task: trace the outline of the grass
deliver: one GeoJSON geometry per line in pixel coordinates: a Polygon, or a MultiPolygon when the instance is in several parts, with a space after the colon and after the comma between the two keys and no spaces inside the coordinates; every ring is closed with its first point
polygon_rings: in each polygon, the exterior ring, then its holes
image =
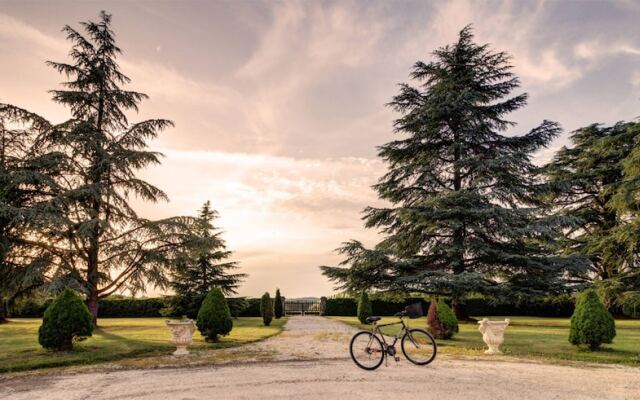
{"type": "MultiPolygon", "coordinates": [[[[99,319],[99,326],[90,338],[76,344],[72,352],[55,352],[44,350],[38,343],[38,329],[41,323],[41,319],[11,319],[8,323],[0,325],[0,372],[15,372],[43,368],[96,363],[143,356],[161,356],[169,354],[176,349],[170,342],[171,334],[164,324],[164,318],[112,318],[114,319],[99,319]]],[[[267,338],[280,332],[287,319],[274,319],[269,327],[263,326],[261,318],[239,318],[234,320],[234,327],[229,335],[221,338],[220,343],[206,343],[197,330],[194,335],[194,341],[189,349],[196,350],[207,350],[233,347],[267,338]]]]}
{"type": "MultiPolygon", "coordinates": [[[[513,357],[551,361],[564,360],[600,363],[635,365],[640,365],[640,320],[616,320],[617,335],[612,344],[602,346],[601,350],[592,352],[585,347],[575,347],[568,342],[569,330],[569,319],[555,318],[515,317],[507,317],[512,321],[505,333],[505,342],[500,348],[505,354],[513,357]]],[[[460,324],[460,332],[451,340],[438,340],[439,352],[446,354],[476,356],[481,356],[486,348],[478,330],[478,325],[474,323],[460,324]]],[[[371,329],[371,325],[360,324],[356,317],[329,317],[364,329],[371,329]]],[[[426,318],[411,320],[406,320],[411,327],[426,327],[426,318]]],[[[382,327],[384,335],[393,335],[397,332],[398,326],[382,327]]],[[[397,321],[397,318],[385,317],[380,323],[397,321]]],[[[503,318],[494,317],[489,319],[503,320],[503,318]]]]}

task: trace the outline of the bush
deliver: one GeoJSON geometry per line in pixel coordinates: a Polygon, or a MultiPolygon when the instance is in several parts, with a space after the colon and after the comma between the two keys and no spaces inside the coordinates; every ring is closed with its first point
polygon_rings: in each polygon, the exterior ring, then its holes
{"type": "Polygon", "coordinates": [[[267,292],[261,297],[260,308],[260,312],[263,319],[264,326],[269,326],[273,318],[273,303],[268,292],[267,292]]]}
{"type": "MultiPolygon", "coordinates": [[[[145,299],[135,298],[113,298],[109,297],[99,301],[98,314],[98,318],[131,318],[154,317],[162,317],[161,310],[166,307],[172,298],[149,298],[145,299]]],[[[194,319],[197,314],[197,309],[195,314],[192,313],[189,317],[194,319]]],[[[179,313],[178,316],[187,315],[186,313],[179,313]]]]}
{"type": "Polygon", "coordinates": [[[575,311],[571,318],[571,323],[569,340],[572,344],[577,345],[584,344],[588,345],[590,350],[594,350],[604,343],[611,343],[616,334],[615,326],[615,322],[613,318],[599,298],[597,293],[594,289],[590,289],[583,292],[577,300],[575,311]]]}
{"type": "Polygon", "coordinates": [[[82,299],[74,292],[70,288],[65,288],[51,303],[44,313],[43,322],[39,329],[39,342],[45,349],[60,350],[72,350],[74,339],[86,337],[92,335],[93,327],[92,316],[82,299]]]}
{"type": "Polygon", "coordinates": [[[278,288],[276,291],[274,302],[274,314],[276,319],[280,319],[283,315],[283,301],[281,297],[280,291],[278,288]]]}
{"type": "Polygon", "coordinates": [[[459,331],[458,322],[455,315],[451,309],[441,297],[437,302],[432,298],[427,315],[428,330],[438,339],[450,339],[459,331]]]}
{"type": "Polygon", "coordinates": [[[330,316],[357,316],[357,305],[356,301],[352,298],[328,298],[326,304],[325,315],[330,316]]]}
{"type": "Polygon", "coordinates": [[[228,303],[231,315],[233,318],[237,318],[242,315],[249,306],[249,301],[243,297],[238,298],[227,298],[227,303],[228,303]]]}
{"type": "Polygon", "coordinates": [[[232,329],[233,323],[227,301],[219,288],[213,288],[208,294],[203,301],[197,316],[197,326],[201,334],[205,337],[206,341],[213,342],[217,342],[219,336],[226,336],[232,329]]]}
{"type": "Polygon", "coordinates": [[[366,292],[367,291],[363,291],[361,295],[358,303],[357,312],[357,317],[361,323],[365,323],[368,317],[372,316],[372,305],[366,292]]]}

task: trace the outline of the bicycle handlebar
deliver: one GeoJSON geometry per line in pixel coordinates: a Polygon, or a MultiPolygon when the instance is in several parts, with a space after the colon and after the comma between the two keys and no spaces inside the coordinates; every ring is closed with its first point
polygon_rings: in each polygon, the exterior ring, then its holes
{"type": "Polygon", "coordinates": [[[393,315],[396,317],[403,317],[407,315],[406,309],[405,311],[398,312],[393,315]]]}

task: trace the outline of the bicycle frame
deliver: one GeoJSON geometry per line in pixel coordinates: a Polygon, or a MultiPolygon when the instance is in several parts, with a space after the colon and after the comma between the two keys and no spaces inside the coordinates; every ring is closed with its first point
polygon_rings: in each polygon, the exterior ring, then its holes
{"type": "MultiPolygon", "coordinates": [[[[400,321],[396,322],[389,323],[383,324],[377,324],[375,321],[373,327],[371,331],[373,336],[378,336],[381,340],[383,344],[383,351],[385,358],[388,354],[387,350],[391,347],[394,347],[397,342],[404,334],[409,332],[408,328],[404,322],[402,317],[400,317],[400,321]],[[387,326],[391,326],[394,325],[402,325],[401,329],[399,329],[394,338],[393,342],[390,344],[387,343],[385,337],[382,333],[380,328],[387,326]]],[[[367,346],[369,349],[373,338],[371,338],[367,346]]],[[[411,338],[412,342],[413,340],[412,336],[411,338]]]]}

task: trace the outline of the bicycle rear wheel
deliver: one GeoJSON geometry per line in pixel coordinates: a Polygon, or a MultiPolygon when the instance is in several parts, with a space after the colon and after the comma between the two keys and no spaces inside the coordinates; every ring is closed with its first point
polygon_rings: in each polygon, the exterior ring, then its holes
{"type": "Polygon", "coordinates": [[[435,340],[429,333],[421,329],[409,329],[402,338],[401,343],[401,347],[404,355],[409,361],[417,365],[425,365],[431,363],[436,356],[437,348],[435,340]]]}
{"type": "Polygon", "coordinates": [[[384,349],[381,340],[370,332],[362,331],[354,335],[350,343],[350,351],[351,357],[358,367],[367,370],[373,370],[377,368],[382,364],[384,357],[384,349]]]}

